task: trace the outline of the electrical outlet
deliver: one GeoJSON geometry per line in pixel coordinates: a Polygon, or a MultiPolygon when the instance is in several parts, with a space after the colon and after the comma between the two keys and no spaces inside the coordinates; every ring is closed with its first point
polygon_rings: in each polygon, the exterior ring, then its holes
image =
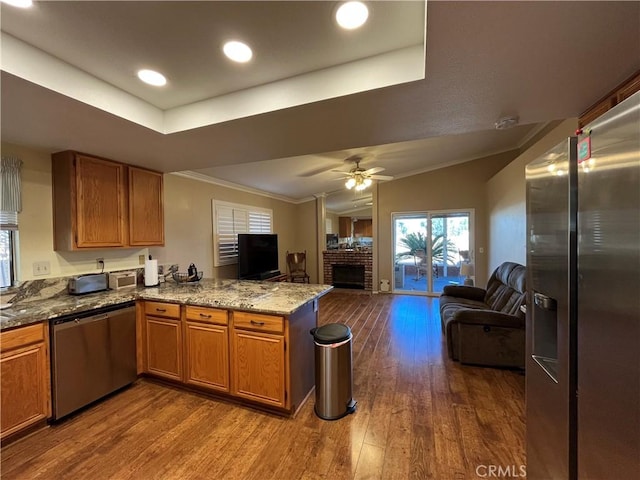
{"type": "Polygon", "coordinates": [[[97,258],[96,261],[96,268],[99,269],[104,269],[104,258],[97,258]]]}
{"type": "Polygon", "coordinates": [[[50,262],[48,261],[41,261],[39,262],[34,262],[33,265],[33,275],[36,276],[49,275],[50,273],[50,262]]]}
{"type": "Polygon", "coordinates": [[[144,265],[145,263],[145,255],[139,255],[139,263],[140,265],[144,265]]]}

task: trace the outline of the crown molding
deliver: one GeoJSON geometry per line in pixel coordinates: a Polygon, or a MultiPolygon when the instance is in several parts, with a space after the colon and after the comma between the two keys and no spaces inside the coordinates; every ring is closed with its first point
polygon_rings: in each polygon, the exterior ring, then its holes
{"type": "Polygon", "coordinates": [[[248,193],[278,200],[293,204],[301,204],[315,199],[314,196],[297,199],[264,191],[250,187],[219,179],[193,171],[182,171],[180,172],[172,172],[167,174],[178,176],[185,178],[228,188],[248,193]]]}

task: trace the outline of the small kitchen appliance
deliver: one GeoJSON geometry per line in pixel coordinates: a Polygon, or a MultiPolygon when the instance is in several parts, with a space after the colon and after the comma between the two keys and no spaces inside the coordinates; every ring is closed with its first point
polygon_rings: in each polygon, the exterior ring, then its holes
{"type": "Polygon", "coordinates": [[[75,276],[69,278],[67,288],[69,293],[73,295],[78,295],[107,290],[108,286],[107,279],[107,275],[103,273],[97,274],[87,274],[75,276]]]}
{"type": "Polygon", "coordinates": [[[136,285],[136,276],[135,272],[119,272],[115,273],[110,273],[108,278],[109,282],[109,288],[113,290],[118,290],[124,288],[134,288],[136,285]]]}

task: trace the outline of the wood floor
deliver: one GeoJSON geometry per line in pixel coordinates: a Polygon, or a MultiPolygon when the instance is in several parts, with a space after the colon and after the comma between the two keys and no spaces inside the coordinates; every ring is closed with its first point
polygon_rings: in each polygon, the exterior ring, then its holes
{"type": "Polygon", "coordinates": [[[354,294],[335,290],[320,301],[321,323],[342,322],[353,330],[354,396],[358,403],[356,413],[337,421],[322,421],[313,413],[313,394],[294,419],[286,419],[144,380],[53,427],[44,429],[1,449],[1,479],[137,479],[415,479],[459,480],[480,478],[490,465],[506,467],[525,465],[524,375],[511,371],[460,365],[447,359],[440,328],[437,299],[415,296],[354,294]]]}

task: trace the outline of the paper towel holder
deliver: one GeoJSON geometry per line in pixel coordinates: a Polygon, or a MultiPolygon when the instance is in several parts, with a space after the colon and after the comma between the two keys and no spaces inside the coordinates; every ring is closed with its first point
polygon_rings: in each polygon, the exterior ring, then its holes
{"type": "Polygon", "coordinates": [[[144,278],[144,283],[145,287],[155,287],[159,286],[158,265],[157,260],[152,259],[151,255],[149,255],[148,260],[145,261],[144,278]]]}

